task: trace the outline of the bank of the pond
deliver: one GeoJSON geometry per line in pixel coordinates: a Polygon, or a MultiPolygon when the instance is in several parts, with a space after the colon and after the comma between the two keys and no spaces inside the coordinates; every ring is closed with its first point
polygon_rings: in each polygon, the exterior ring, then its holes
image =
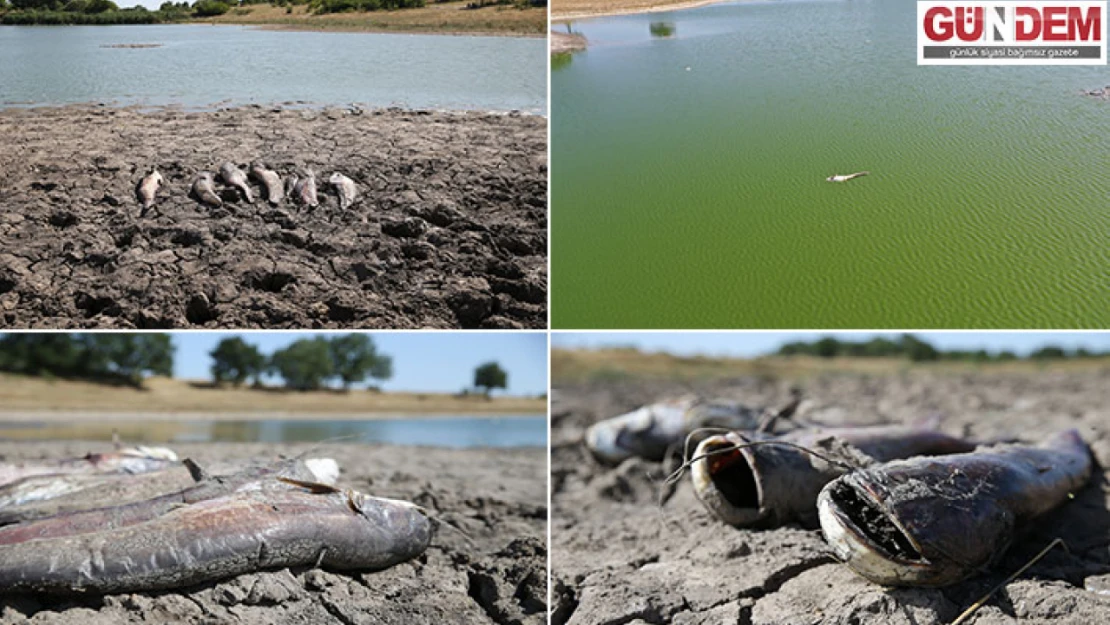
{"type": "Polygon", "coordinates": [[[345,108],[299,110],[260,106],[211,111],[74,106],[42,109],[10,109],[0,112],[0,132],[9,148],[0,153],[0,200],[7,210],[0,217],[0,326],[44,328],[171,328],[175,327],[296,328],[521,328],[546,326],[546,120],[539,116],[345,108]],[[239,201],[230,194],[224,207],[208,209],[189,197],[189,188],[200,171],[216,172],[226,160],[244,169],[257,158],[284,175],[311,168],[317,173],[322,206],[310,210],[287,201],[277,207],[239,201]],[[136,184],[154,166],[166,180],[154,209],[144,212],[135,197],[136,184]],[[361,200],[342,211],[326,180],[334,172],[341,172],[359,184],[361,200]]]}

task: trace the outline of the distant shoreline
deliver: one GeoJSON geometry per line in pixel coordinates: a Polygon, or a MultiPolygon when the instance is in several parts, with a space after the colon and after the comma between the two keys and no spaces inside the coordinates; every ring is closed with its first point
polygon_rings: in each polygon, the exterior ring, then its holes
{"type": "Polygon", "coordinates": [[[656,13],[692,9],[725,2],[734,2],[738,0],[681,0],[677,1],[659,0],[645,0],[648,4],[637,6],[613,8],[609,4],[597,2],[597,0],[590,0],[583,2],[572,3],[583,8],[571,9],[578,12],[559,13],[559,2],[552,5],[551,22],[553,23],[612,16],[656,13]]]}
{"type": "Polygon", "coordinates": [[[395,411],[350,413],[266,411],[254,412],[219,412],[215,411],[191,412],[122,411],[97,411],[53,410],[0,410],[0,424],[59,423],[72,424],[110,422],[150,421],[155,422],[217,422],[240,421],[251,422],[276,421],[376,421],[414,419],[498,418],[517,419],[544,417],[546,412],[512,411],[508,412],[471,410],[466,412],[399,412],[395,411]]]}

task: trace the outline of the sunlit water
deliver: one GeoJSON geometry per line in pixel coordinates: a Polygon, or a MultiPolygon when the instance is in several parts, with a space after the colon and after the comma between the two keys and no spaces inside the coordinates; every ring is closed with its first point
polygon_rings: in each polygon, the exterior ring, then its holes
{"type": "Polygon", "coordinates": [[[1080,90],[1110,85],[1107,67],[920,67],[916,66],[915,2],[884,0],[739,2],[677,12],[576,21],[571,27],[589,38],[589,50],[556,63],[552,73],[552,166],[553,322],[556,327],[895,327],[1105,327],[1110,321],[1110,102],[1082,96],[1080,90]],[[826,183],[826,176],[870,169],[872,175],[842,184],[826,183]]]}
{"type": "Polygon", "coordinates": [[[326,418],[293,420],[279,419],[215,421],[198,419],[129,421],[64,422],[60,423],[46,422],[0,423],[0,440],[53,440],[58,439],[111,440],[114,433],[125,443],[224,442],[254,442],[277,443],[308,442],[375,443],[461,448],[545,447],[547,443],[547,418],[543,415],[508,416],[456,416],[361,420],[330,420],[326,418]]]}
{"type": "Polygon", "coordinates": [[[538,113],[546,112],[546,45],[542,38],[489,37],[271,31],[233,26],[187,25],[142,26],[0,27],[0,106],[105,102],[117,104],[207,106],[218,104],[268,104],[301,101],[317,105],[357,104],[373,107],[393,106],[460,110],[520,110],[538,113]],[[106,45],[161,44],[153,48],[113,48],[106,45]]]}

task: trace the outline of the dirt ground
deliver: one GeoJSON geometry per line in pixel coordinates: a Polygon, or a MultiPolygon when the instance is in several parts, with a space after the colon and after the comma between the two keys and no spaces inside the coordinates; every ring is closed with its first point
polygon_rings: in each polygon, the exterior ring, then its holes
{"type": "Polygon", "coordinates": [[[1110,369],[1065,372],[999,373],[986,369],[942,374],[919,369],[883,375],[823,374],[792,382],[768,376],[692,382],[610,376],[611,380],[557,387],[553,393],[552,606],[554,624],[840,624],[878,623],[909,624],[949,622],[1058,536],[1065,539],[1070,552],[1057,549],[1001,591],[969,621],[981,625],[1023,622],[1080,624],[1110,622],[1110,474],[1098,468],[1089,486],[1018,539],[1001,561],[979,576],[945,589],[885,589],[862,579],[831,558],[819,531],[793,526],[763,531],[736,529],[715,520],[700,506],[686,476],[661,511],[657,503],[662,465],[632,458],[614,469],[599,466],[584,453],[580,440],[588,424],[667,396],[689,392],[738,399],[759,406],[783,406],[793,383],[801,387],[812,402],[802,417],[827,424],[905,422],[939,411],[945,432],[981,439],[1016,438],[1032,442],[1060,429],[1078,427],[1102,468],[1110,465],[1110,369]]]}
{"type": "MultiPolygon", "coordinates": [[[[408,499],[428,508],[440,519],[467,533],[441,529],[424,555],[384,571],[360,574],[332,573],[319,570],[288,570],[254,573],[182,591],[113,595],[74,600],[24,595],[0,595],[0,624],[35,623],[82,623],[86,625],[126,623],[243,623],[264,625],[292,623],[388,624],[455,623],[480,625],[539,624],[546,621],[546,452],[542,449],[498,450],[459,450],[356,444],[293,445],[216,443],[175,445],[177,453],[202,463],[237,458],[264,461],[308,452],[309,457],[335,457],[342,470],[338,485],[380,496],[408,499]]],[[[0,462],[24,459],[71,457],[93,451],[107,451],[108,444],[71,442],[39,443],[0,442],[0,462]]]]}
{"type": "Polygon", "coordinates": [[[528,115],[388,110],[271,108],[251,107],[205,112],[80,106],[0,111],[0,279],[0,328],[545,328],[547,291],[546,118],[528,115]],[[315,169],[322,205],[313,211],[287,201],[274,209],[259,199],[252,205],[224,193],[225,206],[210,210],[187,196],[198,172],[215,171],[227,160],[244,169],[256,158],[285,176],[304,166],[315,169]],[[152,165],[157,167],[168,183],[158,192],[159,204],[143,216],[134,189],[152,165]],[[356,180],[361,200],[344,212],[325,180],[336,170],[356,180]]]}

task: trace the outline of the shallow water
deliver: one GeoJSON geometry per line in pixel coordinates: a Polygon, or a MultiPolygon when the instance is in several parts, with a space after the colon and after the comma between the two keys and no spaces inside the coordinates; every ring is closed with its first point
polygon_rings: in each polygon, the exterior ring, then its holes
{"type": "Polygon", "coordinates": [[[571,25],[591,42],[588,50],[561,60],[552,71],[552,317],[554,327],[888,328],[965,327],[1104,327],[1110,322],[1109,169],[1110,102],[1082,96],[1078,91],[1110,84],[1106,67],[917,67],[914,3],[859,0],[788,0],[724,4],[686,11],[595,19],[571,25]],[[825,177],[864,170],[872,175],[841,184],[826,183],[825,177]]]}
{"type": "Polygon", "coordinates": [[[316,105],[358,104],[373,107],[393,106],[459,110],[520,110],[539,113],[546,112],[546,47],[543,38],[487,37],[273,31],[234,26],[186,25],[138,26],[0,27],[0,107],[94,102],[201,107],[215,105],[270,104],[301,101],[316,105]],[[103,46],[140,43],[161,44],[154,48],[112,48],[103,46]]]}
{"type": "Polygon", "coordinates": [[[191,442],[255,442],[278,443],[310,442],[369,443],[459,448],[490,447],[545,447],[547,443],[547,421],[545,415],[514,415],[510,416],[437,416],[366,420],[304,419],[274,419],[214,421],[200,419],[128,421],[99,420],[91,423],[68,421],[58,423],[38,422],[0,423],[0,440],[55,440],[60,439],[111,440],[113,433],[118,433],[122,441],[129,444],[191,442]]]}

